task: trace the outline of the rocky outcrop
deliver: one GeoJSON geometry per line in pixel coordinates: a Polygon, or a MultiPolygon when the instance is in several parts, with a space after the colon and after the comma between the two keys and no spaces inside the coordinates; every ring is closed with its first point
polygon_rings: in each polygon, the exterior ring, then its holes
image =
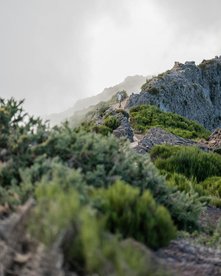
{"type": "Polygon", "coordinates": [[[198,146],[206,151],[208,147],[200,145],[192,140],[183,138],[168,132],[160,128],[151,128],[147,133],[140,141],[137,146],[138,147],[135,147],[136,152],[143,154],[150,151],[155,145],[161,145],[165,144],[170,145],[191,146],[198,146]]]}
{"type": "Polygon", "coordinates": [[[172,242],[167,248],[159,250],[157,254],[159,258],[163,260],[166,265],[171,268],[174,273],[171,275],[176,275],[189,276],[187,275],[196,276],[208,276],[206,275],[221,276],[221,251],[206,247],[195,244],[188,240],[183,239],[179,239],[172,242]]]}
{"type": "Polygon", "coordinates": [[[219,128],[215,130],[210,136],[208,140],[208,141],[205,142],[206,145],[213,150],[220,150],[221,148],[221,129],[219,128]]]}
{"type": "Polygon", "coordinates": [[[184,64],[176,62],[172,69],[149,80],[142,86],[142,92],[139,94],[134,94],[130,96],[127,107],[130,108],[134,106],[145,104],[152,104],[157,106],[164,111],[177,113],[187,118],[198,122],[209,130],[213,130],[218,127],[221,127],[221,108],[220,110],[221,102],[221,56],[210,60],[204,60],[200,65],[196,66],[194,62],[187,62],[184,64]]]}
{"type": "Polygon", "coordinates": [[[135,141],[133,140],[134,134],[131,126],[129,120],[129,115],[125,110],[121,109],[118,108],[118,105],[115,105],[106,110],[103,116],[99,117],[96,118],[96,125],[103,125],[104,123],[104,119],[108,116],[115,116],[119,123],[119,126],[115,129],[113,130],[113,134],[118,138],[123,137],[127,139],[131,142],[135,141]]]}
{"type": "Polygon", "coordinates": [[[125,137],[127,139],[131,142],[133,142],[133,135],[134,137],[133,131],[129,122],[128,118],[124,116],[121,114],[120,122],[120,126],[116,129],[113,132],[114,135],[119,138],[121,137],[125,137]]]}

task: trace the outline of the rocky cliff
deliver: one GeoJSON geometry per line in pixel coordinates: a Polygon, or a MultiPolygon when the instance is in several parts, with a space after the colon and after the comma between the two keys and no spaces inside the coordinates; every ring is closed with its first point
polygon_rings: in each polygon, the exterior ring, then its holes
{"type": "Polygon", "coordinates": [[[208,129],[212,130],[221,126],[221,56],[210,60],[205,60],[197,66],[194,62],[187,62],[184,64],[176,62],[172,69],[149,80],[142,86],[142,90],[140,94],[132,94],[128,102],[128,108],[138,105],[147,104],[152,104],[158,106],[161,110],[173,112],[198,122],[208,129]]]}

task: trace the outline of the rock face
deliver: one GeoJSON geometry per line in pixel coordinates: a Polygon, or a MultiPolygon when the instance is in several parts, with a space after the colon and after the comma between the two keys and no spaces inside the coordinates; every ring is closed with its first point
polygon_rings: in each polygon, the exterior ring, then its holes
{"type": "Polygon", "coordinates": [[[134,137],[133,131],[129,122],[128,118],[124,116],[121,114],[120,122],[120,126],[116,129],[113,132],[114,135],[119,138],[119,137],[123,137],[127,138],[130,142],[133,142],[133,135],[134,137]]]}
{"type": "Polygon", "coordinates": [[[171,242],[170,246],[164,249],[162,249],[157,253],[158,257],[162,259],[166,264],[174,270],[174,275],[179,275],[186,276],[190,275],[195,276],[205,276],[210,275],[217,276],[221,275],[221,253],[220,251],[198,245],[196,245],[192,242],[184,239],[182,239],[171,242]]]}
{"type": "Polygon", "coordinates": [[[128,102],[127,108],[130,108],[134,106],[145,104],[152,104],[157,106],[164,111],[177,113],[187,118],[198,122],[208,129],[213,130],[218,127],[221,127],[221,56],[210,60],[204,60],[200,65],[196,66],[194,62],[187,62],[183,64],[176,62],[173,68],[170,70],[153,78],[145,83],[142,87],[142,92],[139,94],[132,94],[128,102]]]}
{"type": "Polygon", "coordinates": [[[137,152],[143,154],[150,151],[155,145],[160,145],[164,144],[173,145],[192,146],[198,146],[206,150],[206,147],[201,146],[195,142],[189,139],[185,139],[168,132],[160,128],[153,128],[148,131],[148,132],[138,144],[138,146],[134,148],[137,152]]]}
{"type": "Polygon", "coordinates": [[[221,149],[221,129],[219,128],[215,130],[210,136],[208,140],[207,142],[206,140],[206,143],[208,146],[209,147],[213,149],[213,150],[220,149],[221,149]]]}
{"type": "Polygon", "coordinates": [[[104,117],[98,117],[96,120],[96,125],[103,125],[104,123],[104,119],[105,117],[110,115],[116,117],[119,122],[119,126],[114,130],[113,129],[113,133],[117,138],[124,137],[130,141],[131,142],[135,141],[133,140],[134,134],[131,126],[129,120],[129,114],[125,111],[122,109],[117,109],[116,106],[112,106],[105,112],[104,117]]]}

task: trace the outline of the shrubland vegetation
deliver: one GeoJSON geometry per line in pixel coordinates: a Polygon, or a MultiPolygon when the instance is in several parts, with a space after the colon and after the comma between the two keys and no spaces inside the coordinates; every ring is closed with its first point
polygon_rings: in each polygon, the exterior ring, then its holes
{"type": "MultiPolygon", "coordinates": [[[[65,266],[71,271],[76,271],[80,275],[86,275],[96,273],[103,275],[107,273],[107,269],[116,275],[165,275],[165,270],[163,274],[160,267],[153,266],[150,254],[144,256],[143,250],[133,243],[138,242],[154,250],[167,245],[176,235],[177,230],[185,230],[190,232],[198,228],[198,217],[204,205],[209,204],[220,206],[221,155],[213,153],[206,153],[195,148],[160,146],[153,148],[150,155],[140,155],[130,148],[128,143],[122,139],[116,139],[111,133],[118,125],[117,119],[110,114],[105,117],[102,133],[98,131],[91,131],[90,121],[77,128],[73,128],[67,123],[51,129],[39,119],[34,118],[25,113],[22,107],[23,101],[17,103],[14,99],[6,100],[1,99],[0,104],[0,205],[7,205],[13,210],[18,205],[23,204],[29,197],[34,197],[36,201],[36,206],[33,211],[29,225],[30,233],[50,247],[62,234],[66,237],[62,244],[65,266]]],[[[192,137],[204,137],[209,133],[188,120],[188,124],[174,115],[168,113],[171,123],[165,122],[164,127],[173,127],[180,131],[192,131],[192,137]],[[177,120],[172,125],[172,117],[177,120]]],[[[147,106],[131,110],[132,122],[135,126],[142,121],[137,120],[140,110],[143,117],[149,110],[152,117],[149,127],[162,122],[165,113],[161,114],[156,108],[147,106]]]]}
{"type": "Polygon", "coordinates": [[[150,154],[153,161],[157,168],[161,170],[161,173],[165,174],[167,178],[168,185],[171,187],[176,187],[178,190],[188,192],[193,191],[197,193],[202,200],[213,205],[220,207],[221,205],[221,195],[220,191],[221,180],[221,157],[219,154],[210,152],[204,152],[197,148],[191,147],[175,146],[171,146],[161,145],[153,148],[150,154]]]}
{"type": "Polygon", "coordinates": [[[123,242],[124,239],[131,238],[144,243],[150,247],[155,248],[167,245],[176,234],[176,227],[171,218],[171,214],[168,210],[170,202],[170,190],[166,187],[164,179],[160,175],[148,156],[137,155],[124,140],[117,139],[111,135],[106,137],[100,134],[89,133],[79,128],[74,130],[67,124],[50,129],[40,120],[29,116],[23,111],[22,103],[12,99],[7,101],[1,100],[0,113],[1,136],[0,153],[0,181],[1,205],[7,205],[13,210],[16,206],[22,204],[30,197],[34,197],[36,201],[36,206],[32,215],[30,225],[30,230],[32,234],[49,246],[54,243],[58,237],[68,231],[68,240],[64,239],[63,251],[67,265],[71,270],[78,271],[81,275],[97,272],[104,274],[105,268],[111,266],[118,275],[136,275],[146,275],[153,270],[151,263],[148,264],[149,255],[143,260],[141,252],[133,247],[131,242],[123,242]],[[118,196],[119,189],[125,190],[123,206],[118,196]],[[125,230],[132,221],[134,228],[127,232],[125,230]],[[115,204],[110,204],[112,192],[115,196],[115,204]],[[124,214],[127,210],[126,205],[129,209],[130,217],[125,218],[124,214]],[[137,212],[134,212],[134,206],[137,206],[137,212]]]}
{"type": "Polygon", "coordinates": [[[169,112],[164,112],[155,106],[149,105],[140,105],[142,106],[133,107],[130,111],[130,121],[133,127],[136,131],[144,133],[149,129],[153,127],[160,127],[176,135],[186,138],[207,138],[210,132],[196,122],[189,120],[177,114],[169,112]]]}

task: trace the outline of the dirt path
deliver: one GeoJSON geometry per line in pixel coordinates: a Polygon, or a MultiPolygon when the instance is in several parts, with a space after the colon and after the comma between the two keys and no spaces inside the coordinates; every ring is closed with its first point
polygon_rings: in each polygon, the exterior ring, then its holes
{"type": "Polygon", "coordinates": [[[121,106],[120,107],[119,103],[114,104],[112,107],[113,109],[118,110],[116,109],[121,109],[125,110],[125,107],[127,103],[129,98],[127,98],[121,102],[121,106]]]}
{"type": "MultiPolygon", "coordinates": [[[[157,252],[157,256],[161,259],[162,263],[168,266],[173,272],[175,276],[221,276],[221,250],[219,250],[205,246],[203,246],[196,242],[193,238],[185,238],[172,241],[170,245],[166,248],[162,249],[157,252]]],[[[215,228],[221,216],[221,209],[212,207],[208,207],[205,211],[203,211],[200,218],[200,225],[204,227],[215,228]]]]}
{"type": "Polygon", "coordinates": [[[52,276],[64,276],[62,269],[62,257],[57,247],[50,251],[47,251],[44,246],[32,240],[27,232],[26,225],[33,206],[33,200],[29,200],[25,205],[21,207],[17,212],[12,214],[6,218],[0,220],[0,276],[41,276],[45,275],[52,276]]]}
{"type": "MultiPolygon", "coordinates": [[[[49,252],[40,244],[33,241],[27,233],[26,228],[26,223],[33,205],[33,201],[28,201],[17,213],[13,214],[7,218],[0,220],[0,276],[41,276],[45,275],[52,276],[63,276],[67,275],[62,268],[62,255],[59,249],[59,239],[49,252]]],[[[201,245],[191,238],[181,238],[171,242],[169,246],[152,253],[156,261],[160,263],[170,270],[174,276],[221,276],[221,251],[201,245]]],[[[209,207],[202,213],[200,222],[204,227],[212,225],[214,228],[221,216],[221,209],[209,207]]]]}

